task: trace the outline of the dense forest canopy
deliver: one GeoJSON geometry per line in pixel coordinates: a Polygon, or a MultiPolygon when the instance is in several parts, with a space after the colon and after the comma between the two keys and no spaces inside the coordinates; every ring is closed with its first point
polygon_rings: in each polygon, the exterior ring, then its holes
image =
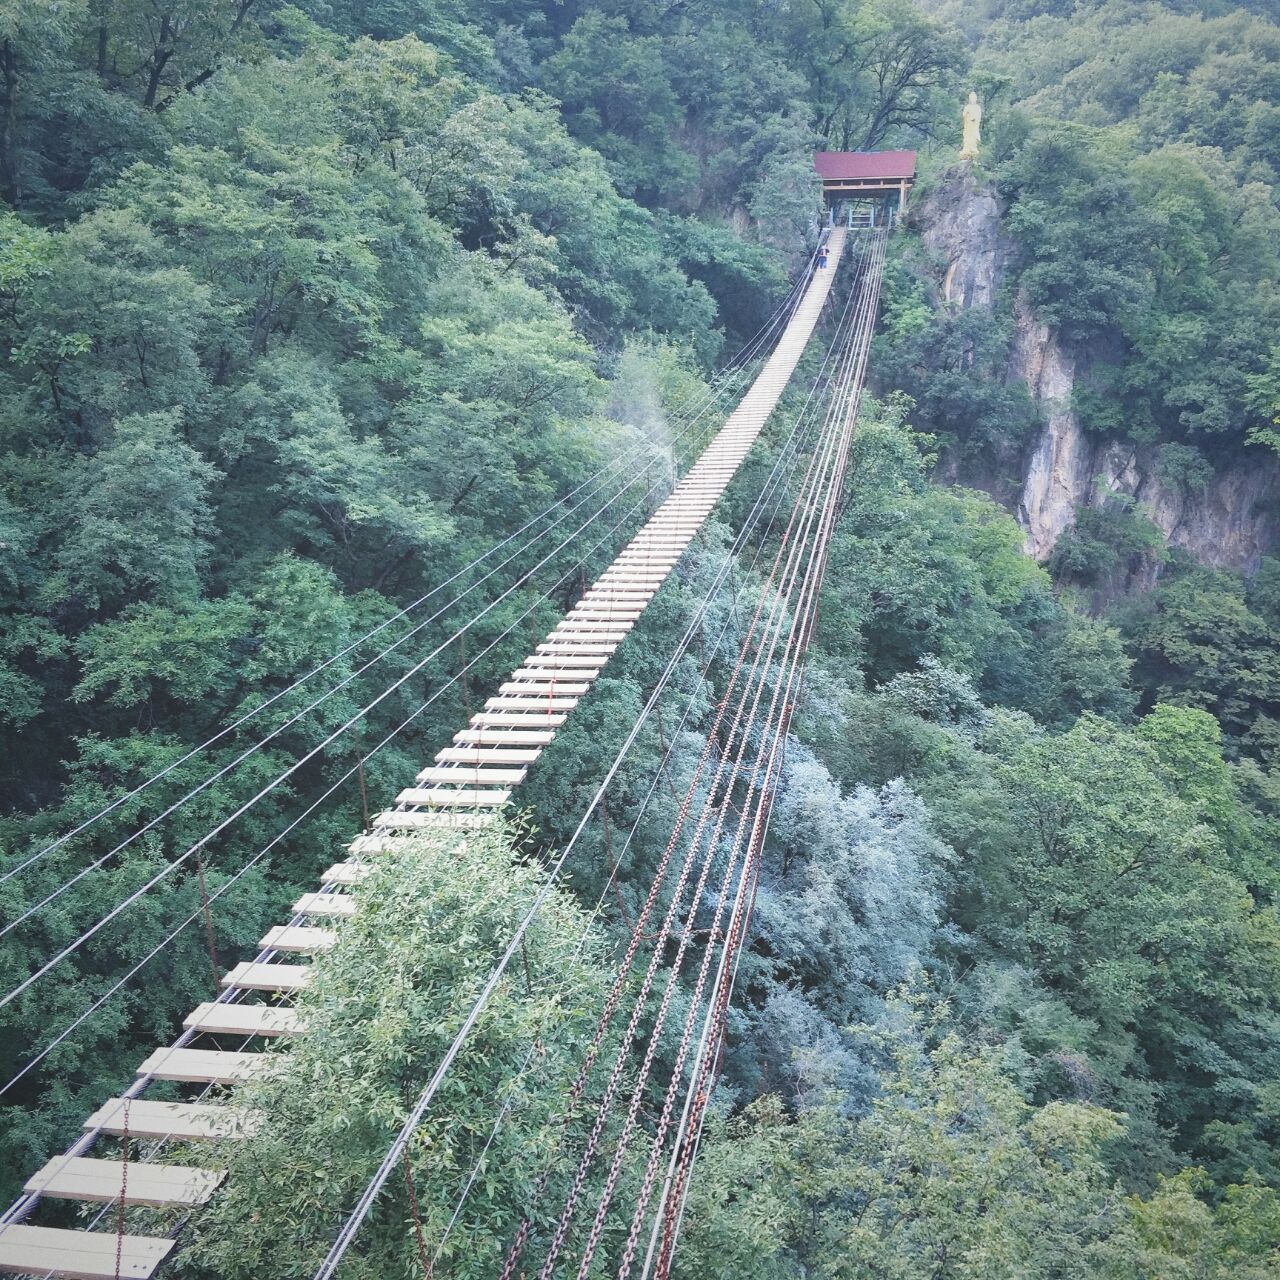
{"type": "MultiPolygon", "coordinates": [[[[987,142],[971,177],[996,193],[1013,251],[1006,291],[989,315],[940,307],[916,225],[899,232],[836,545],[678,1267],[688,1277],[1257,1277],[1280,1268],[1280,565],[1271,558],[1247,578],[1167,552],[1141,511],[1120,503],[1082,513],[1046,567],[1026,557],[1018,523],[985,493],[949,484],[958,460],[985,465],[1026,447],[1038,410],[1005,374],[1019,305],[1092,360],[1078,408],[1088,431],[1153,446],[1189,494],[1227,467],[1273,458],[1280,436],[1280,31],[1271,4],[1140,0],[386,0],[0,0],[0,791],[0,845],[11,868],[162,769],[166,777],[0,887],[0,957],[7,990],[286,770],[295,772],[58,970],[0,1012],[4,1080],[138,964],[147,965],[4,1097],[0,1174],[11,1193],[209,992],[211,959],[198,927],[147,957],[213,890],[216,962],[240,958],[381,802],[404,784],[599,569],[717,422],[692,411],[715,385],[721,416],[746,375],[733,359],[788,294],[818,227],[812,149],[919,146],[923,195],[953,171],[964,91],[983,93],[987,142]],[[639,479],[610,503],[607,539],[538,547],[491,580],[465,567],[609,465],[639,479]],[[458,576],[459,618],[493,606],[467,637],[416,669],[456,620],[396,614],[458,576]],[[1151,591],[1113,591],[1136,562],[1159,563],[1151,591]],[[400,676],[405,682],[320,753],[317,746],[400,676]],[[196,798],[126,845],[129,835],[206,781],[196,798]],[[276,696],[336,653],[321,682],[276,696]]],[[[244,1146],[227,1196],[192,1224],[191,1275],[260,1277],[267,1263],[236,1226],[253,1214],[293,1251],[279,1274],[308,1274],[452,1016],[538,884],[537,855],[564,845],[781,444],[775,422],[723,510],[521,791],[539,826],[475,845],[465,869],[424,851],[367,897],[370,909],[326,963],[344,991],[365,991],[374,973],[419,1006],[420,1020],[352,1020],[316,993],[296,1075],[266,1084],[259,1101],[308,1137],[244,1146]],[[338,1144],[343,1156],[302,1202],[264,1164],[305,1177],[311,1150],[338,1144]],[[460,955],[443,923],[463,921],[475,949],[460,955]],[[344,1106],[304,1120],[316,1088],[344,1106]]],[[[541,1160],[581,1025],[555,991],[498,1010],[485,1062],[460,1075],[447,1121],[414,1151],[428,1227],[441,1232],[507,1075],[526,1121],[441,1255],[448,1275],[491,1274],[541,1160]],[[520,1075],[521,1054],[554,1009],[543,1075],[520,1075]]],[[[587,1004],[662,852],[666,791],[628,849],[603,919],[586,918],[609,884],[603,833],[587,841],[529,950],[587,1004]]],[[[419,1267],[401,1188],[377,1222],[363,1275],[404,1276],[419,1267]]],[[[610,796],[618,824],[638,809],[674,720],[645,734],[610,796]]],[[[675,736],[675,778],[688,778],[701,744],[688,729],[675,736]]]]}

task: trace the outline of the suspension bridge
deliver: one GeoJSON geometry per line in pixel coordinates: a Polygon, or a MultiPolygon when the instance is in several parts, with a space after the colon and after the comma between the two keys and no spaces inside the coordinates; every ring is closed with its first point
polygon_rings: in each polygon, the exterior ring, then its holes
{"type": "MultiPolygon", "coordinates": [[[[550,863],[541,893],[508,941],[468,1015],[342,1224],[315,1278],[358,1273],[360,1230],[519,948],[529,925],[679,664],[707,623],[709,606],[751,538],[772,549],[749,620],[740,635],[723,628],[702,661],[702,674],[725,645],[729,676],[702,735],[703,746],[603,1004],[564,1105],[595,1112],[570,1159],[575,1174],[559,1207],[532,1203],[506,1250],[499,1276],[588,1274],[612,1216],[628,1221],[616,1274],[667,1277],[672,1266],[749,925],[767,827],[839,511],[878,303],[888,229],[830,227],[822,265],[817,259],[743,356],[760,367],[739,402],[677,484],[561,620],[411,782],[262,939],[258,953],[221,974],[218,997],[194,1005],[176,1038],[141,1060],[131,1085],[93,1110],[76,1141],[33,1173],[0,1221],[0,1272],[113,1280],[162,1275],[182,1236],[130,1231],[125,1210],[140,1206],[195,1212],[217,1194],[226,1172],[173,1159],[172,1150],[240,1140],[261,1121],[237,1103],[237,1087],[280,1061],[281,1047],[307,1031],[294,999],[313,981],[323,981],[323,959],[360,905],[360,886],[374,865],[421,838],[455,841],[463,853],[470,834],[492,825],[637,624],[717,505],[774,411],[833,296],[843,297],[817,376],[695,614],[567,844],[550,863]],[[621,1171],[644,1123],[650,1125],[639,1184],[620,1205],[621,1171]],[[41,1224],[44,1209],[69,1200],[83,1207],[79,1227],[41,1224]],[[662,1081],[655,1047],[664,1033],[678,1046],[662,1081]],[[588,1174],[604,1169],[602,1190],[588,1194],[588,1174]],[[154,1098],[157,1085],[186,1096],[182,1102],[154,1098]]],[[[635,483],[623,459],[564,500],[537,539],[564,523],[562,546],[609,545],[621,523],[602,529],[617,497],[635,483]]],[[[26,992],[181,864],[198,865],[204,845],[269,790],[277,778],[1,997],[0,1008],[26,992]]],[[[30,1057],[11,1087],[143,968],[145,959],[30,1057]]],[[[367,706],[282,776],[286,777],[367,711],[367,706]]],[[[515,544],[480,580],[499,579],[515,544]]],[[[661,482],[647,487],[631,510],[649,505],[661,482]]],[[[124,846],[118,844],[88,865],[102,866],[124,846]]],[[[7,874],[16,874],[61,842],[55,842],[7,874]]],[[[18,923],[58,896],[61,888],[25,912],[18,923]]],[[[534,1202],[549,1193],[544,1176],[535,1184],[534,1202]]],[[[164,819],[175,803],[128,839],[164,819]]],[[[402,675],[374,703],[405,683],[402,675]]],[[[410,676],[441,650],[413,664],[410,676]]]]}

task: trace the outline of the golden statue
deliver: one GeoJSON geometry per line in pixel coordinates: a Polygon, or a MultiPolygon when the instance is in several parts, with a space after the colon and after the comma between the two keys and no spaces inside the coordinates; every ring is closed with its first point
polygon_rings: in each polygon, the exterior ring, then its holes
{"type": "Polygon", "coordinates": [[[977,156],[979,151],[982,108],[976,93],[971,91],[967,103],[963,109],[963,142],[960,154],[962,158],[972,158],[977,156]]]}

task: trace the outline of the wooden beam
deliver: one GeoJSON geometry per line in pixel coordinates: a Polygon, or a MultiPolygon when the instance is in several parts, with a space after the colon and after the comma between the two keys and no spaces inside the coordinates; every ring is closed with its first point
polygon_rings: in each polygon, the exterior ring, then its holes
{"type": "MultiPolygon", "coordinates": [[[[138,1098],[131,1099],[113,1098],[96,1111],[85,1121],[84,1130],[97,1130],[117,1136],[125,1132],[126,1101],[128,1111],[127,1128],[130,1137],[192,1141],[217,1141],[251,1135],[260,1125],[261,1117],[232,1106],[155,1101],[138,1098]]],[[[6,1236],[0,1235],[0,1253],[6,1236]]]]}
{"type": "Polygon", "coordinates": [[[56,1156],[25,1184],[25,1193],[97,1203],[109,1203],[123,1198],[126,1204],[159,1207],[174,1205],[196,1205],[205,1203],[225,1176],[224,1172],[179,1165],[163,1165],[155,1163],[129,1163],[126,1186],[122,1160],[56,1156]]]}
{"type": "Polygon", "coordinates": [[[0,1242],[0,1272],[36,1276],[53,1276],[69,1280],[150,1280],[177,1242],[168,1239],[127,1234],[121,1237],[114,1232],[94,1232],[15,1224],[4,1227],[0,1242]]]}
{"type": "Polygon", "coordinates": [[[271,1005],[222,1002],[205,1002],[198,1005],[184,1021],[184,1028],[208,1034],[224,1034],[240,1036],[265,1036],[269,1037],[300,1034],[302,1024],[298,1014],[292,1009],[271,1005]]]}

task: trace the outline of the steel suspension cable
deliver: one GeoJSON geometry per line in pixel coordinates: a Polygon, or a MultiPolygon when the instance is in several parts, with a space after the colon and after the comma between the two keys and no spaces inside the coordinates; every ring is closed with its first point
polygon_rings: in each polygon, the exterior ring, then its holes
{"type": "MultiPolygon", "coordinates": [[[[727,1013],[741,958],[741,944],[748,928],[751,907],[739,908],[722,954],[712,998],[708,1002],[702,1035],[664,1183],[663,1207],[655,1218],[642,1274],[647,1279],[662,1227],[662,1251],[659,1256],[659,1277],[666,1274],[687,1195],[688,1181],[712,1087],[708,1081],[720,1057],[727,1024],[727,1013]],[[696,1137],[691,1143],[685,1138],[692,1110],[696,1137]]],[[[804,656],[816,617],[817,601],[829,559],[829,532],[837,518],[849,453],[847,442],[843,449],[828,515],[828,537],[819,561],[806,627],[787,683],[803,683],[804,656]]],[[[849,402],[845,408],[846,440],[851,434],[864,380],[864,374],[879,293],[884,247],[882,235],[869,281],[869,316],[858,347],[858,364],[850,384],[849,402]]],[[[618,1278],[626,1280],[643,1214],[643,1206],[660,1154],[660,1144],[656,1144],[618,1278]]],[[[769,778],[777,773],[772,757],[755,817],[752,838],[762,850],[771,810],[769,778]]],[[[681,1075],[674,1071],[664,1107],[664,1118],[669,1116],[681,1075]]],[[[751,879],[750,899],[753,903],[760,867],[758,855],[751,879]]],[[[686,1041],[697,1010],[694,1006],[686,1022],[686,1041]]],[[[796,701],[788,694],[788,725],[796,701]]],[[[778,743],[785,742],[785,732],[778,737],[778,743]]]]}
{"type": "MultiPolygon", "coordinates": [[[[322,801],[342,782],[350,778],[353,771],[349,771],[347,775],[331,788],[329,793],[311,806],[283,832],[277,837],[277,841],[272,842],[267,846],[246,865],[231,878],[232,882],[240,878],[244,874],[264,856],[268,853],[275,843],[302,821],[322,801]]],[[[642,805],[640,811],[631,825],[624,848],[624,852],[633,839],[639,823],[643,815],[644,810],[647,806],[656,788],[663,769],[666,767],[671,755],[674,750],[674,739],[672,745],[668,747],[666,755],[661,763],[642,805]]],[[[796,443],[797,432],[799,423],[793,430],[780,453],[778,464],[775,464],[775,472],[770,476],[769,481],[765,488],[765,497],[768,493],[768,485],[773,484],[779,493],[782,491],[782,487],[776,483],[777,479],[777,466],[787,459],[788,450],[792,451],[789,466],[793,470],[797,456],[798,456],[793,447],[796,443]]],[[[461,1210],[462,1205],[478,1171],[479,1167],[479,1160],[472,1171],[472,1176],[463,1192],[456,1207],[452,1218],[449,1227],[447,1227],[443,1238],[435,1253],[435,1259],[439,1258],[444,1245],[452,1226],[461,1210]]],[[[181,929],[195,920],[197,916],[193,914],[181,927],[172,934],[137,965],[131,973],[121,980],[112,991],[116,990],[130,977],[152,958],[170,941],[174,938],[181,929]]],[[[714,657],[727,633],[732,622],[732,618],[728,618],[723,625],[717,638],[710,651],[705,657],[703,663],[704,676],[714,658],[714,657]]],[[[601,897],[597,903],[596,908],[581,937],[578,946],[575,951],[575,955],[579,953],[589,937],[592,926],[591,922],[598,915],[603,903],[604,896],[608,891],[608,883],[602,891],[601,897]]],[[[746,539],[752,530],[758,518],[758,513],[754,511],[746,523],[738,541],[739,546],[745,543],[746,539]]],[[[690,695],[686,703],[684,713],[681,719],[680,724],[677,728],[677,733],[681,729],[686,721],[687,721],[692,710],[696,699],[696,691],[690,695]]],[[[505,1112],[506,1108],[509,1104],[510,1098],[504,1105],[503,1111],[495,1123],[493,1132],[491,1132],[489,1141],[484,1148],[486,1152],[489,1146],[496,1135],[497,1129],[501,1122],[502,1116],[505,1112]]],[[[154,1144],[145,1159],[149,1160],[165,1145],[162,1140],[154,1144]]],[[[230,882],[221,888],[213,897],[218,897],[230,887],[230,882]]],[[[726,563],[735,555],[735,550],[731,548],[726,553],[726,563]]],[[[536,1040],[531,1046],[526,1063],[537,1047],[536,1040]]],[[[205,1088],[198,1097],[203,1097],[214,1087],[211,1085],[205,1088]]],[[[106,1214],[110,1207],[108,1205],[103,1207],[98,1216],[100,1217],[106,1214]]],[[[714,583],[708,594],[708,601],[716,589],[714,583]]],[[[759,557],[760,548],[758,545],[753,560],[759,557]]],[[[610,881],[612,880],[612,875],[616,875],[617,865],[615,865],[613,873],[611,874],[610,881]]],[[[766,528],[766,536],[768,527],[772,526],[773,517],[771,517],[769,524],[766,528]]],[[[384,743],[373,749],[376,752],[384,743]]],[[[145,1085],[145,1079],[139,1082],[140,1085],[145,1085]]],[[[0,1226],[0,1233],[3,1233],[3,1226],[0,1226]]],[[[11,1220],[6,1214],[6,1222],[11,1220]]],[[[28,1064],[28,1069],[35,1064],[28,1064]]],[[[403,728],[407,721],[399,727],[403,728]]],[[[103,1001],[99,1001],[96,1009],[103,1001]]],[[[484,1152],[481,1152],[481,1159],[483,1158],[484,1152]]],[[[225,993],[232,996],[235,993],[225,993]]],[[[387,740],[395,734],[393,733],[387,740]]],[[[83,1021],[83,1018],[77,1021],[83,1021]]],[[[248,1043],[247,1039],[244,1043],[248,1043]]]]}
{"type": "MultiPolygon", "coordinates": [[[[704,1021],[704,1031],[679,1130],[684,1129],[692,1100],[705,1106],[705,1071],[717,1052],[725,1022],[730,994],[724,980],[729,961],[745,935],[750,908],[744,908],[744,894],[753,898],[778,762],[778,753],[788,731],[795,704],[792,691],[803,677],[804,659],[829,554],[830,535],[838,508],[848,456],[848,447],[861,386],[877,298],[880,262],[874,263],[865,287],[867,315],[853,345],[858,358],[849,381],[850,390],[845,403],[834,407],[843,420],[841,447],[825,507],[821,543],[794,648],[778,728],[773,738],[763,775],[752,776],[751,789],[759,788],[759,801],[751,824],[748,851],[730,925],[704,1021]],[[714,1039],[709,1035],[713,1026],[719,1029],[714,1039]]],[[[620,1280],[627,1280],[681,1080],[712,952],[709,944],[705,952],[664,1103],[618,1275],[620,1280]]],[[[745,815],[734,842],[740,842],[746,828],[745,815]]],[[[672,1153],[673,1165],[680,1146],[679,1131],[672,1153]]],[[[744,811],[752,807],[751,793],[744,802],[744,811]]]]}
{"type": "MultiPolygon", "coordinates": [[[[319,754],[454,643],[473,626],[522,586],[529,578],[569,545],[611,505],[612,499],[576,528],[559,546],[549,553],[461,627],[336,729],[263,787],[176,858],[168,863],[141,887],[134,891],[29,976],[0,997],[0,1009],[5,1007],[63,960],[73,954],[130,905],[196,855],[214,838],[319,754]]],[[[609,532],[616,530],[661,488],[662,484],[654,484],[609,532]]],[[[18,919],[26,919],[43,905],[43,900],[18,919]]],[[[67,885],[50,897],[66,891],[67,885]]]]}
{"type": "Polygon", "coordinates": [[[453,1040],[411,1109],[407,1118],[338,1234],[326,1258],[314,1274],[313,1280],[327,1280],[332,1277],[400,1156],[401,1152],[433,1101],[444,1079],[519,948],[533,920],[555,886],[568,858],[630,750],[675,668],[676,661],[689,642],[705,611],[704,606],[691,622],[585,811],[568,843],[548,869],[543,885],[500,956],[453,1040]]]}
{"type": "MultiPolygon", "coordinates": [[[[178,859],[170,863],[89,929],[85,931],[58,955],[16,987],[0,1001],[0,1009],[29,987],[62,959],[71,954],[125,909],[189,858],[197,855],[202,847],[223,827],[227,826],[283,779],[287,773],[260,791],[254,799],[248,802],[216,828],[191,847],[178,859]]],[[[404,721],[371,750],[362,757],[362,761],[371,758],[440,697],[468,671],[499,644],[514,632],[517,626],[554,592],[570,578],[574,570],[570,569],[526,607],[498,636],[475,655],[470,661],[434,692],[404,721]]],[[[40,1062],[79,1025],[95,1012],[133,976],[195,919],[200,917],[198,911],[176,929],[156,948],[82,1014],[50,1043],[24,1065],[18,1073],[0,1088],[0,1097],[40,1062]]],[[[279,842],[343,784],[356,774],[361,766],[358,762],[334,783],[296,819],[274,838],[254,860],[256,862],[279,842]]],[[[589,554],[605,543],[653,494],[652,488],[589,550],[589,554]]],[[[339,729],[300,761],[292,767],[293,772],[344,731],[339,729]]],[[[397,685],[378,696],[380,701],[435,656],[434,652],[401,678],[397,685]]],[[[492,608],[521,584],[517,583],[488,607],[492,608]]],[[[221,892],[210,896],[211,901],[221,896],[221,892]]]]}
{"type": "MultiPolygon", "coordinates": [[[[597,1028],[569,1097],[571,1107],[580,1096],[621,996],[623,987],[668,870],[696,788],[712,752],[716,737],[733,694],[771,586],[789,541],[795,546],[793,539],[797,506],[793,510],[769,575],[759,597],[754,615],[742,644],[738,661],[730,675],[729,684],[721,700],[684,800],[677,815],[675,828],[657,868],[645,903],[638,917],[629,946],[597,1024],[597,1028]]],[[[501,1274],[502,1280],[510,1280],[527,1237],[529,1222],[527,1216],[518,1231],[501,1274]]],[[[847,304],[828,355],[837,349],[850,310],[847,304]]],[[[801,492],[807,488],[818,454],[811,456],[801,492]]],[[[815,383],[801,413],[807,413],[819,383],[815,383]]],[[[720,779],[720,771],[710,786],[713,792],[720,779]]],[[[539,1179],[539,1195],[546,1182],[539,1179]]],[[[681,879],[688,874],[687,865],[681,879]]]]}
{"type": "MultiPolygon", "coordinates": [[[[581,954],[602,911],[603,906],[653,797],[676,752],[679,736],[691,718],[698,700],[698,688],[689,693],[680,718],[657,766],[647,790],[629,827],[626,837],[573,953],[573,960],[581,954]]],[[[508,1095],[491,1128],[487,1139],[454,1205],[452,1214],[432,1255],[432,1265],[438,1262],[488,1153],[510,1108],[512,1095],[508,1095]]],[[[786,479],[794,470],[799,460],[798,437],[801,421],[798,417],[791,433],[780,452],[779,461],[789,458],[786,472],[776,489],[778,499],[786,490],[786,479]]],[[[736,621],[731,612],[726,618],[710,648],[701,658],[700,685],[707,682],[711,665],[736,621]]],[[[539,1048],[540,1040],[534,1039],[515,1074],[522,1077],[539,1048]]],[[[760,540],[755,547],[748,570],[753,569],[760,557],[764,543],[760,540]]],[[[775,498],[774,512],[760,537],[767,539],[776,518],[778,503],[775,498]]],[[[743,583],[732,589],[735,601],[745,587],[743,583]]],[[[731,549],[727,549],[726,557],[737,554],[731,549]]]]}
{"type": "MultiPolygon", "coordinates": [[[[198,917],[199,912],[191,917],[163,943],[152,951],[130,974],[120,981],[93,1006],[76,1020],[73,1024],[57,1037],[54,1043],[46,1047],[38,1057],[42,1059],[49,1052],[66,1038],[74,1028],[84,1021],[84,1019],[98,1008],[123,985],[124,981],[158,953],[174,936],[198,917]]],[[[357,766],[350,770],[324,793],[320,798],[315,801],[296,819],[283,831],[262,851],[259,857],[263,856],[277,843],[303,820],[344,782],[350,779],[356,772],[357,766]]],[[[555,589],[561,583],[571,576],[572,569],[557,582],[549,588],[517,618],[511,623],[503,634],[490,643],[482,652],[476,655],[468,665],[468,667],[479,661],[481,657],[500,642],[506,635],[512,632],[525,616],[529,614],[542,600],[547,598],[555,589]]],[[[0,1225],[0,1234],[2,1234],[5,1228],[12,1223],[21,1219],[29,1209],[30,1205],[40,1196],[38,1192],[22,1196],[6,1213],[0,1225]]],[[[65,1154],[65,1159],[70,1159],[95,1138],[99,1130],[94,1130],[83,1135],[65,1154]]],[[[423,709],[437,698],[446,688],[460,677],[463,672],[459,671],[442,689],[437,690],[430,698],[409,717],[407,723],[416,717],[423,709]]],[[[128,1098],[135,1096],[143,1090],[150,1079],[149,1075],[135,1080],[134,1084],[127,1089],[124,1096],[128,1098]]],[[[31,1069],[35,1064],[35,1059],[26,1065],[11,1082],[0,1089],[0,1093],[4,1092],[31,1069]]],[[[718,575],[712,586],[708,591],[706,600],[700,614],[704,613],[718,584],[723,581],[723,573],[718,575]]],[[[396,729],[390,734],[370,752],[370,756],[382,748],[400,729],[396,729]]],[[[175,1046],[183,1044],[196,1033],[189,1031],[184,1031],[175,1046]]],[[[231,1000],[236,993],[225,991],[219,1001],[231,1000]]],[[[757,502],[752,515],[762,506],[763,496],[757,502]]],[[[609,533],[596,544],[597,547],[607,541],[609,533]]],[[[732,556],[726,556],[725,563],[726,567],[732,561],[732,556]]],[[[687,648],[688,638],[692,637],[692,627],[686,639],[684,647],[687,648]]],[[[264,958],[270,954],[269,950],[263,953],[259,958],[264,958]]],[[[625,522],[626,515],[619,522],[619,526],[625,522]]],[[[224,884],[223,891],[230,886],[224,884]]],[[[674,660],[670,667],[674,670],[674,660]]],[[[637,507],[643,504],[643,498],[637,507]]],[[[399,728],[404,728],[403,723],[399,728]]],[[[332,887],[326,884],[326,888],[332,887]]],[[[581,832],[581,827],[577,835],[581,832]]],[[[255,858],[255,862],[259,859],[255,858]]]]}
{"type": "MultiPolygon", "coordinates": [[[[815,510],[819,481],[816,477],[813,486],[797,503],[806,510],[801,536],[794,540],[788,562],[787,586],[778,590],[771,612],[779,619],[771,635],[769,656],[757,682],[755,676],[760,660],[760,650],[743,692],[729,737],[729,753],[735,740],[741,742],[727,783],[723,780],[728,754],[723,755],[706,799],[659,935],[667,936],[684,895],[684,889],[717,790],[723,787],[716,825],[709,839],[689,911],[688,923],[669,971],[667,988],[656,1018],[637,1085],[589,1241],[580,1274],[584,1275],[603,1229],[604,1216],[614,1190],[642,1097],[642,1084],[652,1066],[654,1052],[675,988],[675,980],[686,952],[699,902],[703,897],[720,830],[729,807],[731,792],[744,758],[789,597],[796,580],[790,570],[801,563],[801,549],[808,545],[808,535],[815,510]],[[754,681],[756,685],[747,719],[737,736],[747,693],[754,681]]],[[[603,1133],[605,1122],[620,1084],[628,1050],[632,1044],[662,952],[655,945],[644,980],[635,998],[632,1016],[616,1055],[614,1066],[549,1249],[540,1273],[542,1280],[549,1280],[563,1245],[589,1168],[603,1133]]],[[[816,474],[819,478],[833,462],[830,439],[816,474]]],[[[727,878],[736,862],[736,854],[725,875],[727,878]]],[[[797,625],[793,614],[792,633],[797,625]]]]}
{"type": "MultiPolygon", "coordinates": [[[[571,956],[571,962],[580,956],[595,928],[626,853],[634,839],[651,801],[676,751],[680,735],[691,718],[698,701],[698,688],[694,687],[685,701],[682,714],[661,757],[629,828],[621,850],[614,860],[609,874],[571,956]]],[[[444,1248],[511,1105],[510,1093],[496,1118],[485,1143],[454,1206],[451,1216],[432,1255],[432,1267],[441,1259],[444,1248]]],[[[707,683],[711,665],[734,624],[731,613],[722,624],[714,641],[702,658],[699,685],[707,683]]],[[[522,1077],[539,1050],[541,1039],[534,1039],[515,1074],[517,1078],[522,1077]]],[[[761,545],[756,546],[752,564],[760,557],[761,545]]],[[[766,538],[773,522],[772,516],[763,534],[766,538]]],[[[741,593],[743,585],[734,588],[734,599],[741,593]]],[[[794,468],[798,455],[793,454],[790,467],[794,468]]],[[[726,557],[735,554],[730,550],[726,550],[726,557]]]]}

